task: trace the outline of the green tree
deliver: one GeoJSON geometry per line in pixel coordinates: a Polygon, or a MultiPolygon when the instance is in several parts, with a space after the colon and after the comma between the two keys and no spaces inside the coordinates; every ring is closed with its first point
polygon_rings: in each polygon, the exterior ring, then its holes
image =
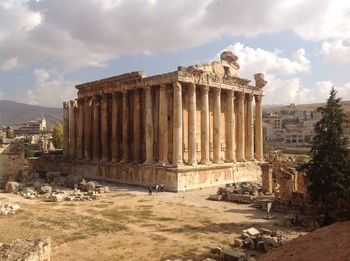
{"type": "Polygon", "coordinates": [[[52,138],[52,142],[55,148],[58,149],[62,149],[63,145],[63,127],[61,123],[62,122],[57,121],[54,126],[53,131],[52,138]]]}
{"type": "Polygon", "coordinates": [[[311,159],[308,163],[303,165],[301,169],[305,171],[309,182],[308,191],[311,201],[315,203],[321,203],[324,208],[325,221],[326,225],[330,223],[329,214],[330,208],[334,208],[339,200],[346,200],[349,196],[349,151],[347,148],[347,140],[342,134],[342,124],[345,120],[345,115],[340,103],[341,99],[336,97],[337,92],[332,88],[325,107],[316,109],[321,113],[322,117],[320,121],[315,124],[315,135],[312,141],[311,159]]]}

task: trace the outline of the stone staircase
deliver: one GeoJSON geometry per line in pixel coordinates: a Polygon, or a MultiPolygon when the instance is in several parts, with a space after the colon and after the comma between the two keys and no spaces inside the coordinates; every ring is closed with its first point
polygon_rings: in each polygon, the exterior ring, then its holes
{"type": "Polygon", "coordinates": [[[270,196],[267,197],[263,196],[265,197],[260,197],[256,198],[252,204],[250,205],[256,208],[266,210],[267,208],[267,203],[269,202],[273,202],[274,200],[274,198],[270,196]]]}

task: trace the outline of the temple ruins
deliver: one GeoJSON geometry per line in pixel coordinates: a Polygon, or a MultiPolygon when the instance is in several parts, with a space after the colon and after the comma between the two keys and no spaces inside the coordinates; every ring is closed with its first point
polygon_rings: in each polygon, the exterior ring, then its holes
{"type": "Polygon", "coordinates": [[[164,184],[166,189],[172,191],[181,191],[241,181],[261,181],[263,161],[262,128],[262,104],[263,88],[266,84],[263,73],[254,74],[255,85],[249,85],[250,81],[239,77],[238,72],[239,68],[238,57],[230,52],[226,51],[220,54],[220,61],[186,67],[179,66],[176,71],[168,73],[147,77],[141,72],[133,72],[82,84],[76,86],[78,93],[78,99],[64,102],[63,107],[64,146],[62,158],[49,158],[39,161],[37,168],[48,170],[59,170],[63,173],[74,173],[90,178],[146,186],[156,184],[164,184]]]}

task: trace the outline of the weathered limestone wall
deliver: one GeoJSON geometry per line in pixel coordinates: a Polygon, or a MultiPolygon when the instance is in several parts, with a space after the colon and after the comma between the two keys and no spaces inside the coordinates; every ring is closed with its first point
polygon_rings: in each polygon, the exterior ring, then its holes
{"type": "Polygon", "coordinates": [[[14,177],[20,173],[23,169],[24,165],[24,152],[17,147],[17,145],[11,144],[6,144],[8,145],[4,145],[4,147],[0,147],[0,187],[1,185],[1,181],[6,181],[9,177],[14,177]]]}
{"type": "Polygon", "coordinates": [[[91,162],[48,159],[39,160],[29,160],[29,169],[36,171],[60,171],[67,174],[76,174],[81,175],[87,178],[128,184],[145,186],[157,184],[164,184],[167,190],[176,192],[196,189],[213,186],[222,185],[227,183],[249,181],[261,182],[261,168],[258,164],[251,162],[233,164],[229,163],[219,164],[215,164],[208,166],[203,166],[199,165],[191,168],[186,167],[180,168],[174,168],[151,165],[124,163],[91,162]]]}

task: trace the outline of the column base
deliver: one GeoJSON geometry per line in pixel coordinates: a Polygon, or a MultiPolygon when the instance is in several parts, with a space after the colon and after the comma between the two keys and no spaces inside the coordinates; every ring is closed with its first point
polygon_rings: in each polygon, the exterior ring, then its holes
{"type": "Polygon", "coordinates": [[[184,166],[184,163],[181,161],[176,161],[178,162],[173,162],[172,166],[173,165],[175,167],[179,167],[184,166]]]}
{"type": "Polygon", "coordinates": [[[201,160],[199,164],[208,165],[210,165],[212,162],[209,160],[201,160]]]}
{"type": "Polygon", "coordinates": [[[166,161],[159,161],[158,164],[160,166],[170,166],[170,163],[166,161]]]}
{"type": "Polygon", "coordinates": [[[193,166],[197,166],[197,161],[195,160],[191,161],[190,162],[189,160],[188,165],[193,166]]]}
{"type": "Polygon", "coordinates": [[[147,160],[143,162],[143,164],[148,165],[153,165],[155,163],[154,160],[147,160]]]}

